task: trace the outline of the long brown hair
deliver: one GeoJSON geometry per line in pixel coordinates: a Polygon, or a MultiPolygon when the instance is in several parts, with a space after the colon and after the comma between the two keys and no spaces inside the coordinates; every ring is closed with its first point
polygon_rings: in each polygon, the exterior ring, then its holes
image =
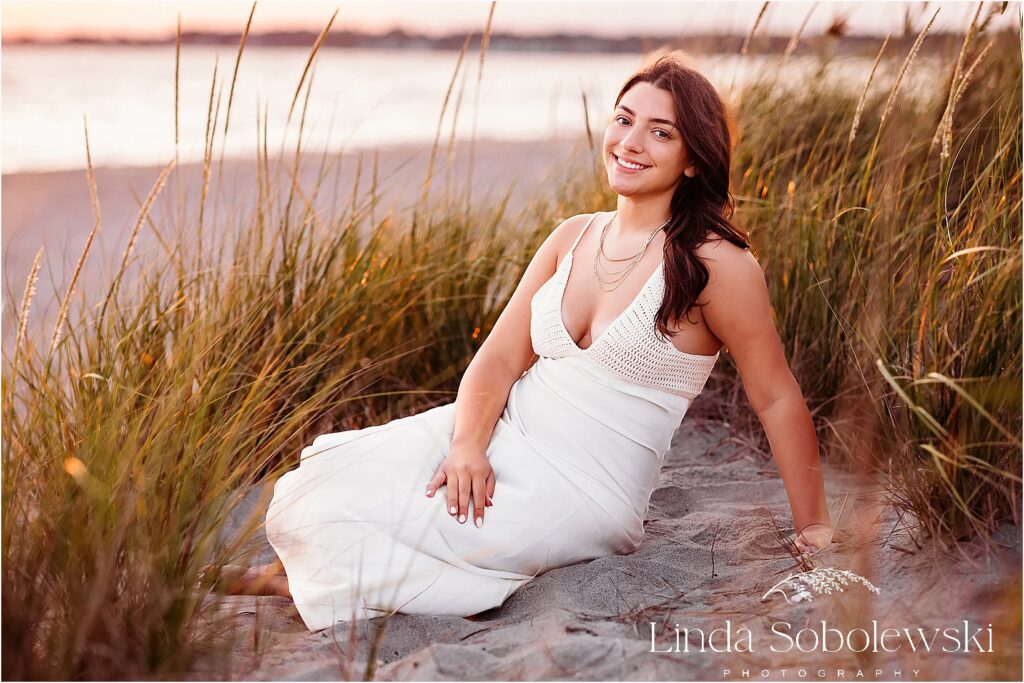
{"type": "Polygon", "coordinates": [[[712,233],[744,249],[750,247],[747,234],[730,223],[736,204],[729,190],[731,154],[731,138],[725,106],[716,90],[704,76],[683,64],[673,54],[667,54],[639,70],[626,81],[615,100],[615,106],[630,88],[640,82],[646,82],[668,92],[673,98],[676,118],[691,162],[698,172],[694,178],[682,174],[671,199],[671,219],[667,226],[664,253],[665,296],[655,318],[657,331],[668,337],[669,321],[681,319],[694,306],[703,306],[696,300],[709,280],[709,272],[695,248],[710,239],[708,235],[712,233]]]}

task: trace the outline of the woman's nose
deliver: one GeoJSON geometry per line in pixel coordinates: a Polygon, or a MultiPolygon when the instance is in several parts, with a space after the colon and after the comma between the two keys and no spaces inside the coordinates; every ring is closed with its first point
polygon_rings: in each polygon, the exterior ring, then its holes
{"type": "Polygon", "coordinates": [[[630,149],[630,151],[639,152],[643,149],[640,143],[641,138],[639,137],[641,134],[638,127],[634,127],[626,134],[622,141],[623,146],[630,149]]]}

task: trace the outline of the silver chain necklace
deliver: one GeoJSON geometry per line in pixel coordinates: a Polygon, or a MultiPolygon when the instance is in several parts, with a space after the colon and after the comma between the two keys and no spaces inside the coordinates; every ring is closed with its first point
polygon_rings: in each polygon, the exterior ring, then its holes
{"type": "Polygon", "coordinates": [[[618,287],[628,276],[631,271],[636,267],[642,258],[647,248],[658,232],[664,228],[671,221],[671,217],[660,226],[651,232],[644,244],[635,255],[619,259],[608,257],[604,252],[604,244],[608,230],[617,217],[617,210],[611,220],[606,224],[601,233],[599,243],[599,247],[595,254],[594,265],[594,275],[602,291],[611,291],[618,287]],[[618,271],[611,271],[599,261],[602,256],[608,261],[619,262],[629,261],[624,268],[618,271]],[[600,269],[604,270],[613,277],[608,278],[601,276],[600,269]],[[609,283],[613,286],[608,287],[609,283]]]}

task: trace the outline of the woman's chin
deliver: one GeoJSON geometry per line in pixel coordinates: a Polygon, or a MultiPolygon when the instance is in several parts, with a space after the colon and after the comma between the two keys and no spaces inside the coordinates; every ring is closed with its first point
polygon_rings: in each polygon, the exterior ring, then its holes
{"type": "Polygon", "coordinates": [[[631,178],[625,177],[613,168],[606,169],[606,177],[609,185],[612,189],[621,194],[635,192],[638,185],[633,182],[631,178]]]}
{"type": "Polygon", "coordinates": [[[677,185],[666,182],[663,178],[654,176],[641,180],[636,177],[623,176],[612,169],[607,172],[606,176],[609,187],[619,195],[624,196],[660,194],[664,192],[672,193],[677,185]]]}
{"type": "Polygon", "coordinates": [[[618,194],[622,196],[627,196],[644,193],[644,187],[641,185],[618,176],[613,172],[608,177],[609,187],[618,194]]]}

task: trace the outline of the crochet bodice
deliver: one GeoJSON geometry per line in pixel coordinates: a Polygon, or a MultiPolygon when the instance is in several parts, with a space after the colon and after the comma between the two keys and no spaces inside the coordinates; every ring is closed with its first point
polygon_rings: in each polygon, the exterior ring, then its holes
{"type": "Polygon", "coordinates": [[[553,275],[536,292],[531,300],[531,316],[530,331],[533,350],[539,356],[554,358],[581,355],[621,379],[693,399],[701,392],[720,354],[710,356],[681,352],[670,341],[658,333],[655,326],[655,316],[662,302],[665,286],[662,260],[632,301],[586,349],[579,348],[565,326],[560,312],[576,246],[598,214],[595,213],[586,223],[553,275]]]}

